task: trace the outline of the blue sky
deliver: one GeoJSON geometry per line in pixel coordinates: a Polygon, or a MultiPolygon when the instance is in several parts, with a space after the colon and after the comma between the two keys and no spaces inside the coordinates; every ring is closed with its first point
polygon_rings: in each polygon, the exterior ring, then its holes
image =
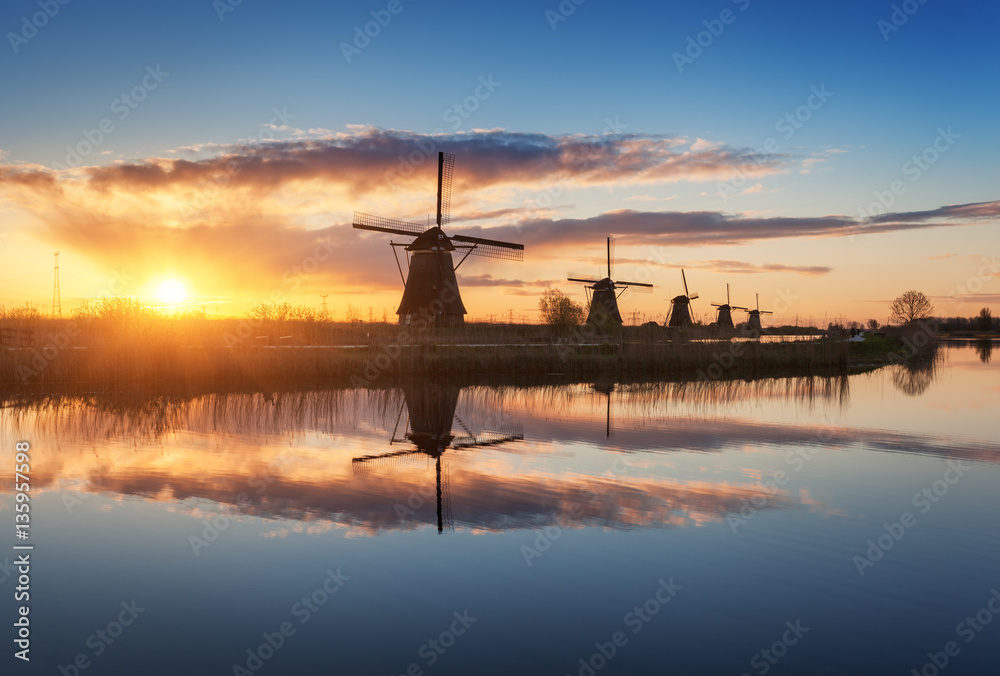
{"type": "MultiPolygon", "coordinates": [[[[751,0],[684,3],[612,3],[586,0],[552,27],[560,2],[442,3],[400,0],[398,14],[386,14],[389,3],[242,2],[219,16],[220,3],[205,0],[164,3],[86,2],[70,0],[15,53],[9,33],[21,33],[23,17],[39,13],[39,2],[7,2],[0,11],[0,87],[9,94],[0,103],[2,161],[13,168],[37,164],[50,169],[106,117],[115,128],[86,159],[85,165],[141,164],[153,158],[176,157],[179,148],[203,144],[234,144],[255,137],[277,109],[294,116],[280,138],[313,139],[359,126],[424,134],[456,131],[445,111],[473,96],[482,77],[500,84],[462,120],[458,132],[488,129],[566,137],[624,133],[758,151],[769,141],[788,166],[771,174],[751,177],[740,189],[761,184],[757,190],[720,199],[720,177],[569,187],[559,198],[566,216],[585,218],[620,209],[697,211],[793,217],[854,216],[903,174],[904,163],[930,146],[943,128],[958,138],[887,210],[905,212],[996,200],[997,130],[1000,7],[983,3],[912,0],[906,22],[886,36],[878,21],[892,21],[894,3],[852,1],[826,4],[751,0]],[[114,111],[114,100],[142,83],[149,66],[170,74],[122,121],[114,111]],[[392,19],[349,63],[341,50],[375,11],[392,19]],[[788,137],[774,125],[807,103],[814,88],[833,93],[788,137]],[[705,47],[680,72],[674,60],[700,32],[705,47]]],[[[924,257],[941,254],[941,231],[931,229],[870,237],[886,250],[924,257]]],[[[946,229],[956,257],[999,249],[994,219],[983,225],[946,229]]],[[[33,209],[23,201],[7,210],[8,242],[34,252],[54,245],[31,238],[33,209]]],[[[753,244],[738,251],[683,251],[683,260],[745,259],[753,244]]],[[[768,245],[774,259],[801,256],[800,240],[785,238],[768,245]]],[[[825,265],[840,270],[867,255],[855,251],[825,265]]],[[[93,262],[84,277],[109,264],[81,249],[80,256],[93,262]]],[[[940,283],[939,296],[963,272],[954,268],[940,283]]],[[[317,212],[317,220],[340,218],[341,210],[317,212]]],[[[204,290],[203,295],[234,296],[234,289],[204,290]]],[[[18,289],[3,289],[0,303],[18,296],[18,289]]],[[[470,160],[458,151],[457,177],[470,160]]],[[[545,278],[540,267],[521,276],[545,278]]],[[[391,305],[397,289],[378,302],[391,305]]]]}

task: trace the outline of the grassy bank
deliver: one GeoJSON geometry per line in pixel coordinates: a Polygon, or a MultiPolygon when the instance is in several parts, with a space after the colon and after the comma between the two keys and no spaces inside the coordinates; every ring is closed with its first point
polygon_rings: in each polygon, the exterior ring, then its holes
{"type": "Polygon", "coordinates": [[[0,352],[0,383],[6,389],[76,383],[112,386],[131,382],[154,386],[197,385],[248,387],[281,384],[375,384],[405,378],[435,376],[458,378],[493,374],[514,376],[558,374],[599,378],[669,377],[713,379],[838,373],[855,367],[897,362],[906,357],[905,336],[872,339],[860,344],[827,339],[784,343],[699,341],[696,334],[669,337],[665,330],[631,326],[602,337],[580,327],[561,331],[538,325],[470,325],[454,329],[403,328],[392,324],[348,324],[306,319],[213,319],[202,316],[172,317],[139,313],[62,319],[5,317],[0,324],[5,342],[0,352]]]}

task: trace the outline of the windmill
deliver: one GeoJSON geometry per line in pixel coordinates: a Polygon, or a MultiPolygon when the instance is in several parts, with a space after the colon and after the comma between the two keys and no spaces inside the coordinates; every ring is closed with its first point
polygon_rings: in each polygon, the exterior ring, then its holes
{"type": "Polygon", "coordinates": [[[429,228],[422,225],[355,212],[353,223],[354,228],[388,233],[415,238],[408,243],[390,242],[404,285],[403,297],[397,310],[400,324],[409,325],[454,326],[464,324],[464,316],[467,312],[460,296],[455,271],[470,254],[488,257],[522,261],[524,245],[514,243],[461,235],[446,235],[442,229],[450,222],[450,208],[454,155],[439,151],[436,225],[429,228]],[[395,247],[403,247],[407,253],[408,273],[404,276],[395,247]],[[454,264],[452,255],[454,251],[465,252],[458,264],[454,264]]]}
{"type": "Polygon", "coordinates": [[[587,321],[591,325],[613,324],[621,327],[623,321],[618,306],[617,300],[628,288],[633,287],[640,291],[647,292],[653,288],[651,284],[613,280],[613,256],[612,252],[613,238],[607,237],[607,277],[600,279],[594,279],[586,276],[573,273],[569,273],[567,280],[587,284],[588,296],[590,296],[590,306],[587,321]],[[621,291],[617,292],[620,287],[621,291]]]}
{"type": "Polygon", "coordinates": [[[755,293],[756,305],[755,309],[747,309],[744,311],[748,312],[748,321],[750,329],[759,333],[762,329],[760,318],[760,314],[774,314],[770,311],[762,310],[759,309],[759,294],[755,293]]]}
{"type": "Polygon", "coordinates": [[[682,268],[681,272],[684,289],[684,294],[676,296],[671,299],[671,312],[666,326],[677,328],[691,326],[693,322],[690,310],[690,302],[700,296],[696,293],[692,294],[688,291],[685,274],[682,268]]]}
{"type": "Polygon", "coordinates": [[[731,313],[732,310],[742,310],[750,312],[748,308],[737,306],[731,306],[730,301],[730,287],[727,282],[727,299],[725,304],[711,303],[711,305],[717,308],[717,316],[716,323],[719,328],[724,329],[735,329],[731,313]]]}
{"type": "Polygon", "coordinates": [[[497,431],[482,431],[474,435],[456,414],[460,388],[455,386],[435,385],[413,386],[403,386],[403,402],[389,444],[409,442],[416,448],[352,458],[352,468],[355,473],[365,473],[376,465],[429,457],[435,460],[437,498],[437,528],[439,533],[453,528],[448,477],[442,466],[442,456],[448,449],[459,450],[504,444],[510,441],[524,439],[520,425],[508,425],[497,431]],[[398,439],[396,434],[404,408],[409,413],[403,437],[398,439]],[[454,435],[453,428],[456,421],[462,430],[454,435]]]}

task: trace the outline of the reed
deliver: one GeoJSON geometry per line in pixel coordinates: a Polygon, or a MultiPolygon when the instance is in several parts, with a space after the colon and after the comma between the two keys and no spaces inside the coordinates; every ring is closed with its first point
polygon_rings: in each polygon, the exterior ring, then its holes
{"type": "Polygon", "coordinates": [[[560,332],[546,326],[470,324],[450,329],[403,327],[394,324],[334,322],[317,314],[213,318],[200,314],[164,316],[128,299],[117,298],[86,307],[71,318],[48,318],[24,308],[0,309],[0,328],[4,342],[0,354],[0,381],[6,389],[64,383],[93,383],[113,387],[128,383],[237,387],[295,383],[303,385],[338,383],[365,385],[394,379],[433,376],[460,377],[495,373],[521,377],[551,374],[602,377],[679,377],[710,380],[760,376],[827,374],[858,364],[889,363],[900,345],[897,339],[852,344],[831,340],[778,343],[713,341],[703,342],[644,327],[625,327],[611,335],[596,335],[581,328],[560,332]]]}

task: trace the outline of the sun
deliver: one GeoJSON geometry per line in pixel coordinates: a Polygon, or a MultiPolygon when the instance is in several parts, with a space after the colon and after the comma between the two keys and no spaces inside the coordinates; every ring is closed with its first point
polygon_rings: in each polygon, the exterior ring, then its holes
{"type": "Polygon", "coordinates": [[[169,279],[162,282],[159,286],[157,292],[157,298],[162,302],[166,304],[176,304],[184,301],[187,297],[185,287],[180,281],[173,279],[169,279]]]}

